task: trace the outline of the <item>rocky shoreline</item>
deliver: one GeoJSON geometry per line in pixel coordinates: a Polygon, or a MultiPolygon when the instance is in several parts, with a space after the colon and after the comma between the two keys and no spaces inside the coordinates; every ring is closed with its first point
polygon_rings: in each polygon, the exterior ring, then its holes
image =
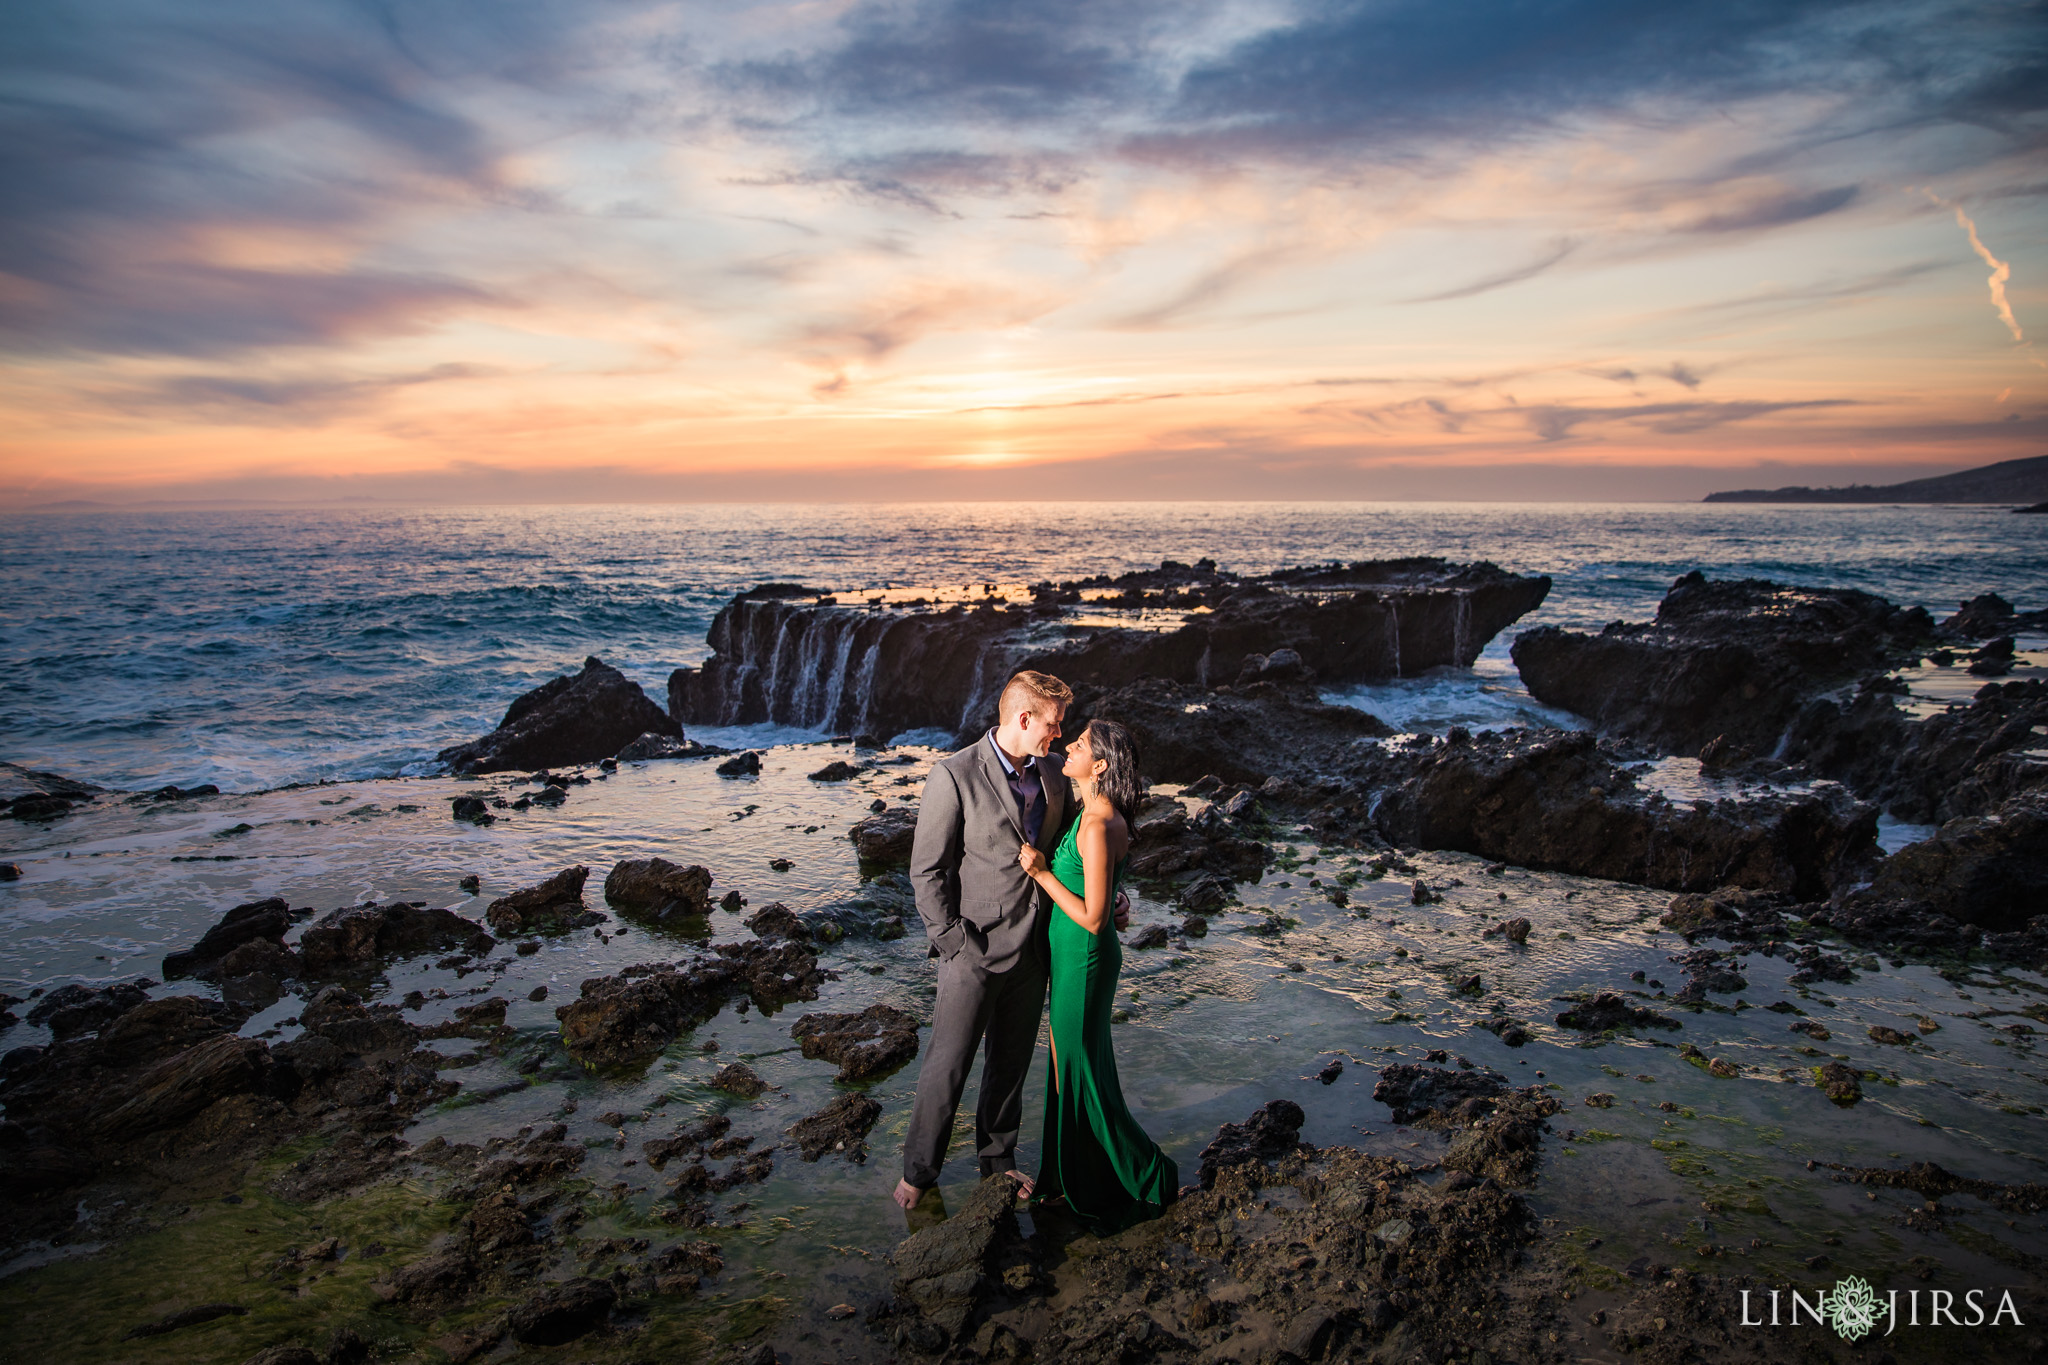
{"type": "MultiPolygon", "coordinates": [[[[244,1302],[185,1304],[123,1326],[141,1360],[208,1336],[207,1357],[276,1365],[391,1358],[826,1360],[1482,1361],[1816,1359],[1813,1337],[1745,1335],[1727,1321],[1734,1294],[1765,1285],[1704,1233],[1685,1261],[1605,1267],[1535,1199],[1540,1170],[1595,1141],[1577,1128],[1617,1104],[1424,1048],[1416,1061],[1373,1060],[1372,1099],[1419,1150],[1411,1157],[1301,1137],[1317,1105],[1276,1099],[1217,1128],[1181,1201],[1158,1222],[1100,1241],[1046,1213],[1021,1223],[1004,1181],[950,1188],[951,1211],[854,1276],[821,1318],[763,1305],[752,1317],[703,1301],[729,1264],[750,1193],[792,1171],[889,1164],[877,1084],[913,1075],[920,1017],[860,985],[916,927],[899,873],[915,817],[878,736],[805,780],[873,811],[838,826],[864,877],[862,895],[823,912],[718,890],[718,866],[650,854],[613,860],[599,890],[584,862],[509,889],[468,915],[421,900],[358,903],[320,915],[273,896],[231,906],[151,979],[50,989],[0,1006],[50,1039],[0,1055],[0,1217],[9,1254],[75,1245],[139,1246],[180,1227],[225,1252],[236,1211],[259,1200],[306,1235],[253,1269],[247,1300],[348,1291],[361,1304],[319,1333],[270,1327],[244,1302]],[[575,1080],[656,1076],[685,1043],[699,1050],[703,1103],[584,1115],[570,1098],[532,1122],[468,1140],[406,1136],[426,1115],[496,1108],[575,1080]],[[833,1084],[827,1102],[798,1114],[749,1060],[720,1062],[706,1026],[739,1017],[766,1027],[833,1084]],[[660,951],[560,989],[503,987],[541,954],[630,932],[660,951]],[[545,1033],[507,1022],[520,1010],[552,1016],[545,1033]]],[[[1538,628],[1515,645],[1533,692],[1601,721],[1600,729],[1406,735],[1319,697],[1326,670],[1365,667],[1300,648],[1330,611],[1390,611],[1384,565],[1245,581],[1170,564],[1153,576],[1052,589],[1116,593],[1131,611],[1206,609],[1201,652],[1225,679],[1137,673],[1150,637],[1135,630],[1031,657],[1099,663],[1079,676],[1077,716],[1113,716],[1138,730],[1160,791],[1141,812],[1132,870],[1167,922],[1135,925],[1130,947],[1185,953],[1221,929],[1284,937],[1290,922],[1259,904],[1283,873],[1362,932],[1449,902],[1479,945],[1511,962],[1535,940],[1574,937],[1517,909],[1533,874],[1588,878],[1653,893],[1683,987],[1605,978],[1544,1018],[1490,1001],[1493,968],[1449,970],[1444,989],[1511,1055],[1535,1038],[1613,1045],[1642,1036],[1712,1081],[1767,1079],[1687,1037],[1761,973],[1786,983],[1767,1011],[1813,1060],[1776,1076],[1846,1111],[1884,1074],[1813,1048],[1830,1037],[1811,991],[1919,963],[1967,984],[1990,972],[2048,972],[2047,688],[1998,675],[2018,613],[1982,599],[1941,624],[1865,595],[1680,579],[1655,623],[1590,636],[1538,628]],[[1916,715],[1898,678],[1944,650],[1986,679],[1966,706],[1916,715]],[[1940,828],[1887,856],[1876,843],[1880,812],[1940,828]],[[1659,776],[1673,760],[1718,785],[1714,799],[1667,796],[1659,776]]],[[[514,703],[497,733],[443,755],[454,770],[522,775],[448,798],[449,823],[475,832],[559,809],[628,767],[699,758],[712,784],[755,783],[763,761],[690,743],[683,719],[596,660],[514,703]]],[[[1814,1178],[1913,1195],[1925,1230],[1951,1226],[1958,1197],[2040,1228],[2048,1189],[1926,1165],[1814,1167],[1814,1178]]],[[[121,794],[6,767],[5,815],[40,830],[74,817],[205,805],[205,790],[121,794]]],[[[1411,561],[1410,621],[1433,593],[1540,581],[1411,561]]],[[[996,641],[1020,625],[994,608],[937,616],[996,641]]],[[[770,593],[749,608],[884,619],[770,593]]],[[[1927,1032],[1874,1027],[1874,1044],[1910,1050],[1927,1032]]],[[[2023,1285],[2042,1284],[2032,1253],[2008,1247],[2023,1285]]],[[[1320,1093],[1345,1075],[1342,1054],[1307,1080],[1320,1093]]],[[[1999,1337],[2000,1349],[2041,1350],[2039,1332],[1999,1337]]]]}

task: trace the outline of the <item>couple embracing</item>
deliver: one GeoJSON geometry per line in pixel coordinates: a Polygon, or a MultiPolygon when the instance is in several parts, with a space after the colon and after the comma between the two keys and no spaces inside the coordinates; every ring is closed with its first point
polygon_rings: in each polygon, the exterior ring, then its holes
{"type": "Polygon", "coordinates": [[[1009,680],[998,702],[998,724],[978,741],[935,765],[924,788],[910,865],[918,909],[938,965],[937,1001],[906,1140],[898,1203],[910,1210],[937,1182],[976,1047],[985,1051],[974,1132],[981,1177],[1006,1173],[1035,1204],[1061,1206],[1098,1231],[1114,1230],[1159,1214],[1178,1194],[1178,1169],[1133,1119],[1121,1095],[1111,1040],[1111,1009],[1122,958],[1118,884],[1125,869],[1140,786],[1135,748],[1127,730],[1111,721],[1094,720],[1072,741],[1062,762],[1050,753],[1073,695],[1064,683],[1044,673],[1022,672],[1009,680]],[[1035,1180],[1015,1168],[1024,1091],[1050,994],[1050,1043],[1040,1172],[1035,1180]]]}

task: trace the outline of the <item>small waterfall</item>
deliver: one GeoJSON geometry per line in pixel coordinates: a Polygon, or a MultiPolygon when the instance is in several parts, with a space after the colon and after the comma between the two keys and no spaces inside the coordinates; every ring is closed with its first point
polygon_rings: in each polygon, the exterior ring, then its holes
{"type": "Polygon", "coordinates": [[[823,722],[818,714],[825,652],[831,646],[833,633],[825,623],[814,616],[807,620],[789,692],[789,700],[780,717],[770,717],[783,723],[814,728],[823,722]]]}
{"type": "Polygon", "coordinates": [[[1460,667],[1469,666],[1476,651],[1468,655],[1471,611],[1471,594],[1469,590],[1457,590],[1454,595],[1453,618],[1453,663],[1460,667]]]}
{"type": "Polygon", "coordinates": [[[1402,677],[1399,611],[1399,599],[1391,596],[1383,599],[1387,612],[1388,632],[1393,665],[1393,677],[1402,677]]]}
{"type": "Polygon", "coordinates": [[[723,686],[716,723],[729,726],[743,723],[743,705],[749,683],[759,675],[759,666],[750,660],[738,665],[723,686]]]}
{"type": "Polygon", "coordinates": [[[823,704],[816,719],[803,722],[809,725],[836,728],[841,702],[844,696],[852,650],[860,619],[849,613],[836,613],[820,625],[829,625],[832,629],[819,631],[823,635],[837,637],[831,652],[831,663],[822,681],[824,688],[823,704]]]}
{"type": "Polygon", "coordinates": [[[853,711],[850,727],[855,733],[871,732],[873,727],[871,722],[874,679],[881,653],[881,639],[879,635],[865,650],[854,682],[853,711]]]}
{"type": "Polygon", "coordinates": [[[984,710],[987,687],[985,676],[991,650],[985,643],[977,653],[968,691],[955,730],[962,731],[979,722],[984,710]]]}
{"type": "Polygon", "coordinates": [[[799,619],[794,613],[780,612],[780,623],[763,674],[763,688],[765,712],[764,719],[774,719],[782,692],[782,671],[792,626],[799,619]]]}
{"type": "Polygon", "coordinates": [[[1195,680],[1197,684],[1204,687],[1209,686],[1209,672],[1213,649],[1213,644],[1205,638],[1204,648],[1196,663],[1195,670],[1195,680]]]}

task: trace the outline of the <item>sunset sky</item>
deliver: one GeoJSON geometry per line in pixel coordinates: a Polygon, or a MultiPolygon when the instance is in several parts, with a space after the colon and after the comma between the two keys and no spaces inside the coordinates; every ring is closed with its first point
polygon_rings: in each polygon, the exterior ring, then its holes
{"type": "Polygon", "coordinates": [[[1580,0],[1046,0],[769,4],[588,0],[27,1],[10,9],[0,56],[0,506],[83,498],[757,499],[971,497],[1695,498],[1714,488],[1892,480],[2048,451],[2048,182],[2048,9],[2017,3],[1580,0]]]}

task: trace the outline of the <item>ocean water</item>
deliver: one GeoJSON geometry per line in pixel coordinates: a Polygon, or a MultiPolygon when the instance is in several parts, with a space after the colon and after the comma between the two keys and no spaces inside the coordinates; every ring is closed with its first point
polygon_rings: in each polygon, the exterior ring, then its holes
{"type": "MultiPolygon", "coordinates": [[[[1535,704],[1520,687],[1506,652],[1516,631],[1544,623],[1586,628],[1649,615],[1673,578],[1687,571],[1861,588],[1943,614],[1974,593],[1994,589],[2024,608],[2048,605],[2048,518],[2014,516],[2004,508],[1389,504],[1022,504],[633,506],[90,511],[0,516],[0,758],[121,788],[213,782],[228,791],[434,772],[434,752],[492,729],[514,696],[596,653],[664,700],[668,672],[706,657],[705,633],[718,607],[737,591],[773,579],[843,590],[885,586],[952,587],[1079,577],[1207,556],[1245,573],[1320,561],[1432,554],[1554,576],[1547,604],[1494,641],[1474,668],[1332,694],[1407,729],[1568,719],[1535,704]]],[[[702,734],[705,739],[787,743],[801,734],[702,734]]]]}

